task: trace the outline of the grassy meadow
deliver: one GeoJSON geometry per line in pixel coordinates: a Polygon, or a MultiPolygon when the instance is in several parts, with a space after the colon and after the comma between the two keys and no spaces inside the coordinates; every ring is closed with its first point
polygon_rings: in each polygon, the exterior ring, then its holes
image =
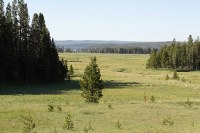
{"type": "Polygon", "coordinates": [[[146,63],[149,57],[148,55],[129,55],[107,54],[93,54],[71,53],[64,53],[59,56],[69,61],[68,64],[73,64],[75,75],[70,82],[66,81],[66,82],[55,84],[28,86],[30,85],[12,86],[0,85],[0,133],[19,133],[23,131],[23,121],[21,115],[25,116],[30,113],[36,125],[33,131],[39,133],[63,133],[71,131],[63,130],[63,126],[67,112],[70,111],[74,125],[74,131],[71,132],[84,133],[84,128],[90,124],[92,129],[87,132],[98,133],[200,133],[200,72],[177,72],[181,80],[165,80],[167,73],[171,78],[174,71],[166,70],[154,70],[146,69],[146,63]],[[91,104],[85,103],[84,99],[80,96],[81,92],[79,85],[79,80],[90,60],[93,56],[97,56],[97,62],[99,65],[104,83],[103,97],[99,102],[99,104],[91,104]],[[48,112],[48,103],[56,106],[53,112],[48,112]],[[192,105],[191,107],[187,106],[186,102],[188,98],[192,105]],[[62,107],[62,112],[59,112],[56,108],[58,105],[62,107]],[[117,120],[121,126],[117,126],[117,120]],[[154,102],[150,99],[155,98],[154,102]]]}

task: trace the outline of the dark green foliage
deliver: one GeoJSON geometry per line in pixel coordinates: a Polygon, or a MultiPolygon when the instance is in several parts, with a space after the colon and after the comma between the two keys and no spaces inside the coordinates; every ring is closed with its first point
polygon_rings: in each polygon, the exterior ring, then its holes
{"type": "Polygon", "coordinates": [[[32,131],[35,127],[35,123],[33,122],[33,118],[30,114],[30,112],[28,116],[20,116],[22,117],[23,125],[23,133],[31,133],[32,131]]]}
{"type": "Polygon", "coordinates": [[[8,4],[6,8],[6,13],[4,10],[4,4],[3,0],[0,0],[0,63],[0,84],[19,83],[24,83],[28,84],[37,83],[42,83],[62,81],[64,80],[66,73],[65,67],[62,61],[59,61],[59,58],[54,41],[50,36],[50,32],[48,30],[46,26],[45,21],[43,14],[34,14],[31,25],[29,25],[29,19],[30,21],[27,4],[22,0],[13,0],[12,5],[8,4]]]}
{"type": "Polygon", "coordinates": [[[70,76],[73,76],[74,74],[74,69],[72,65],[70,65],[70,69],[69,70],[70,76]]]}
{"type": "Polygon", "coordinates": [[[65,76],[64,74],[64,78],[68,79],[66,80],[71,80],[71,78],[70,73],[68,68],[68,64],[66,60],[64,62],[63,58],[62,61],[64,65],[64,69],[63,69],[65,76]]]}
{"type": "Polygon", "coordinates": [[[181,44],[179,43],[174,39],[171,45],[162,47],[159,51],[152,50],[152,51],[150,55],[150,59],[149,59],[147,64],[147,68],[152,68],[156,69],[160,68],[173,69],[181,71],[185,71],[200,70],[200,43],[199,39],[196,39],[194,42],[191,35],[189,35],[188,40],[188,41],[181,44]]]}
{"type": "Polygon", "coordinates": [[[63,129],[72,130],[74,130],[74,124],[72,120],[72,115],[71,117],[70,110],[67,114],[67,116],[65,118],[65,122],[63,126],[63,129]]]}
{"type": "Polygon", "coordinates": [[[91,62],[90,63],[85,69],[84,74],[81,80],[80,81],[80,85],[83,92],[81,96],[85,98],[86,102],[97,103],[98,103],[98,100],[103,96],[102,93],[103,86],[101,78],[100,69],[99,69],[97,64],[96,62],[96,58],[94,57],[95,58],[91,58],[91,62]]]}

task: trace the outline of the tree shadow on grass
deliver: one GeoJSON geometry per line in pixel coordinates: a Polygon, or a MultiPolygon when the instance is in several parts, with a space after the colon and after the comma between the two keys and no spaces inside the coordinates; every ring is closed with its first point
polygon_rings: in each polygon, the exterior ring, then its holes
{"type": "Polygon", "coordinates": [[[126,87],[132,86],[136,86],[141,85],[141,83],[135,82],[123,82],[111,80],[107,80],[102,83],[104,83],[104,87],[110,89],[114,89],[126,87]]]}
{"type": "Polygon", "coordinates": [[[79,82],[78,80],[74,80],[70,81],[66,81],[59,83],[49,84],[33,85],[18,85],[14,86],[8,85],[0,85],[0,95],[23,95],[28,94],[33,95],[50,94],[61,94],[66,91],[71,90],[80,89],[79,82]]]}

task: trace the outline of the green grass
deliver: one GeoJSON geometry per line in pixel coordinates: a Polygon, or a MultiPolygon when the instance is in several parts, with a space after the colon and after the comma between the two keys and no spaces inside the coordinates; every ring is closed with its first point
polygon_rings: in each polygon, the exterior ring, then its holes
{"type": "Polygon", "coordinates": [[[21,119],[21,115],[25,115],[31,114],[36,125],[35,131],[38,133],[51,133],[55,132],[64,133],[63,126],[67,112],[70,110],[74,124],[74,132],[78,132],[83,133],[84,128],[90,124],[93,129],[88,132],[101,133],[183,133],[191,133],[200,132],[200,83],[200,72],[178,72],[180,80],[172,80],[173,71],[167,70],[152,70],[144,68],[148,59],[148,55],[129,55],[107,54],[68,54],[64,53],[59,56],[69,60],[68,65],[72,64],[74,68],[75,76],[70,84],[67,82],[55,84],[28,86],[29,85],[19,86],[0,86],[0,133],[18,133],[22,132],[23,126],[23,122],[21,119]],[[97,61],[101,70],[102,78],[104,81],[105,88],[103,91],[103,98],[101,99],[99,104],[87,104],[81,96],[81,93],[79,85],[79,80],[90,60],[93,56],[97,56],[97,61]],[[173,123],[173,125],[163,125],[163,121],[169,118],[173,123]],[[188,97],[192,103],[192,107],[184,107],[188,97]],[[54,105],[55,107],[53,112],[48,112],[48,104],[54,105]],[[59,104],[62,108],[62,112],[58,111],[56,108],[59,104]],[[118,121],[122,124],[120,128],[115,127],[118,121]],[[155,102],[151,102],[150,97],[155,96],[155,102]],[[146,94],[147,102],[144,102],[144,93],[146,94]],[[167,73],[171,79],[165,80],[167,73]],[[182,77],[186,80],[185,82],[181,81],[182,77]],[[108,108],[109,103],[113,108],[108,108]]]}

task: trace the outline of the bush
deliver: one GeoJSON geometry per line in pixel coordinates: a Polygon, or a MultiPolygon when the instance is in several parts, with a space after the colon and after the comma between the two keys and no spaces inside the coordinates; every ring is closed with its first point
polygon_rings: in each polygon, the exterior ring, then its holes
{"type": "Polygon", "coordinates": [[[170,117],[166,117],[168,118],[164,118],[162,124],[164,125],[168,125],[172,126],[174,123],[171,119],[170,117]]]}
{"type": "Polygon", "coordinates": [[[89,123],[88,127],[85,126],[83,131],[85,132],[83,133],[86,133],[90,131],[90,130],[94,130],[93,129],[90,123],[89,123]]]}
{"type": "Polygon", "coordinates": [[[168,73],[165,78],[165,80],[169,80],[169,78],[168,73]]]}
{"type": "Polygon", "coordinates": [[[155,102],[155,97],[153,96],[150,97],[151,102],[155,102]]]}
{"type": "Polygon", "coordinates": [[[186,80],[183,76],[182,81],[182,82],[186,82],[186,80]]]}
{"type": "Polygon", "coordinates": [[[57,110],[60,112],[62,112],[62,108],[59,104],[57,107],[57,110]]]}
{"type": "Polygon", "coordinates": [[[74,124],[71,117],[70,110],[67,114],[67,116],[65,118],[65,122],[63,126],[63,129],[72,130],[72,132],[74,128],[74,124]]]}
{"type": "Polygon", "coordinates": [[[72,65],[70,65],[70,67],[69,71],[71,78],[74,74],[74,69],[72,65]]]}
{"type": "Polygon", "coordinates": [[[173,75],[172,79],[179,80],[179,77],[176,70],[175,70],[173,74],[173,75]]]}
{"type": "Polygon", "coordinates": [[[120,122],[119,123],[119,119],[116,124],[116,126],[118,129],[122,126],[120,122]]]}
{"type": "Polygon", "coordinates": [[[48,111],[50,112],[54,111],[54,106],[52,104],[48,104],[48,111]]]}
{"type": "Polygon", "coordinates": [[[23,133],[31,133],[32,131],[35,127],[35,123],[33,122],[33,118],[30,114],[30,112],[28,116],[20,116],[22,117],[23,125],[24,125],[23,128],[23,133]]]}

